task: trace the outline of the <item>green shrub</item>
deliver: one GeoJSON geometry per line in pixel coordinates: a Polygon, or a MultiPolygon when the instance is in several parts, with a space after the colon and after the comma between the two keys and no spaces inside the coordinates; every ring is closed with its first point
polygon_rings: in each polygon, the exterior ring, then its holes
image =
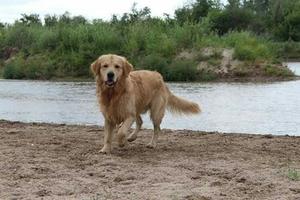
{"type": "Polygon", "coordinates": [[[28,57],[25,63],[25,69],[24,71],[26,78],[33,79],[50,79],[54,74],[54,69],[52,63],[47,56],[41,55],[36,55],[34,56],[28,57]]]}
{"type": "Polygon", "coordinates": [[[293,72],[289,69],[285,67],[274,66],[272,65],[268,65],[264,67],[264,69],[265,75],[269,76],[284,77],[294,76],[293,72]]]}
{"type": "Polygon", "coordinates": [[[83,44],[86,42],[91,45],[92,45],[96,56],[99,56],[100,54],[109,53],[114,53],[118,54],[121,53],[122,45],[124,41],[119,30],[115,27],[107,23],[100,23],[102,24],[92,25],[88,25],[89,28],[86,31],[86,27],[83,25],[80,27],[81,31],[81,37],[79,43],[83,44]]]}
{"type": "Polygon", "coordinates": [[[53,67],[51,63],[46,56],[40,55],[36,55],[25,59],[23,55],[22,56],[21,54],[17,56],[7,64],[4,67],[3,73],[3,77],[9,79],[25,79],[23,78],[32,79],[47,79],[51,78],[54,74],[53,69],[53,67]]]}
{"type": "Polygon", "coordinates": [[[238,68],[234,70],[233,74],[238,77],[242,77],[240,78],[250,76],[251,72],[252,71],[245,67],[238,67],[238,68]]]}
{"type": "Polygon", "coordinates": [[[211,33],[205,36],[197,39],[195,46],[198,50],[202,50],[200,49],[208,47],[213,47],[217,48],[224,47],[224,38],[217,35],[213,33],[211,33]]]}
{"type": "Polygon", "coordinates": [[[254,52],[252,48],[249,46],[237,46],[235,49],[234,56],[236,59],[243,60],[249,60],[253,61],[257,58],[256,56],[256,52],[254,52]]]}
{"type": "Polygon", "coordinates": [[[207,62],[210,66],[216,67],[221,65],[221,60],[217,58],[212,57],[208,59],[207,62]]]}
{"type": "Polygon", "coordinates": [[[12,79],[14,78],[16,73],[15,66],[10,63],[11,64],[8,64],[4,67],[3,72],[3,77],[6,79],[12,79]]]}
{"type": "Polygon", "coordinates": [[[277,43],[273,43],[272,46],[273,51],[275,56],[278,58],[293,59],[298,59],[300,54],[300,42],[279,42],[277,43]]]}
{"type": "Polygon", "coordinates": [[[72,53],[65,54],[57,58],[56,59],[57,65],[56,63],[57,69],[57,74],[59,77],[70,76],[77,77],[81,77],[88,76],[89,74],[89,66],[91,62],[84,58],[84,55],[77,52],[70,52],[72,53]]]}
{"type": "Polygon", "coordinates": [[[197,76],[198,72],[197,70],[196,63],[192,61],[188,60],[174,60],[171,64],[171,65],[167,67],[167,70],[165,75],[166,79],[166,80],[173,81],[193,81],[197,80],[197,76]]]}
{"type": "Polygon", "coordinates": [[[20,49],[29,49],[30,45],[33,44],[33,43],[35,39],[34,35],[32,33],[31,28],[26,27],[25,25],[19,24],[18,23],[8,28],[5,40],[5,44],[12,47],[16,47],[20,49]]]}
{"type": "Polygon", "coordinates": [[[152,54],[143,58],[141,64],[140,62],[140,66],[142,67],[142,69],[152,70],[150,71],[156,71],[160,73],[165,77],[167,72],[167,68],[169,64],[169,60],[157,54],[152,54]]]}
{"type": "Polygon", "coordinates": [[[4,78],[3,77],[3,68],[4,67],[0,66],[0,79],[4,78]]]}
{"type": "Polygon", "coordinates": [[[16,57],[7,64],[4,66],[3,73],[3,77],[7,79],[21,79],[25,78],[24,68],[25,66],[25,61],[23,57],[24,56],[20,56],[16,57]]]}
{"type": "Polygon", "coordinates": [[[140,54],[145,51],[146,39],[146,35],[149,31],[147,26],[143,26],[143,24],[140,24],[136,23],[138,24],[129,25],[127,28],[127,30],[124,36],[124,43],[122,47],[123,51],[124,52],[131,57],[135,57],[135,56],[140,54]]]}
{"type": "Polygon", "coordinates": [[[209,17],[208,15],[210,26],[211,24],[211,29],[215,31],[220,35],[222,35],[230,31],[235,30],[239,31],[244,30],[246,30],[251,23],[254,17],[252,13],[245,9],[235,8],[234,9],[230,9],[222,11],[216,11],[210,12],[209,17]]]}
{"type": "Polygon", "coordinates": [[[169,37],[165,34],[158,33],[154,34],[153,33],[148,35],[148,38],[146,38],[145,50],[147,54],[152,54],[154,53],[159,54],[163,56],[168,56],[166,57],[174,56],[176,52],[176,45],[174,41],[169,37]]]}
{"type": "Polygon", "coordinates": [[[269,43],[260,39],[259,39],[254,35],[248,32],[231,32],[224,37],[224,43],[228,46],[233,47],[235,51],[234,53],[234,57],[240,60],[247,60],[252,61],[261,59],[268,60],[272,60],[273,58],[273,54],[272,49],[269,43]]]}
{"type": "Polygon", "coordinates": [[[0,58],[1,60],[4,56],[4,55],[3,52],[4,54],[5,43],[6,31],[5,33],[4,29],[0,28],[0,58]]]}
{"type": "Polygon", "coordinates": [[[205,70],[201,70],[203,71],[198,72],[197,79],[199,81],[212,81],[218,78],[218,75],[215,73],[211,71],[205,70]]]}
{"type": "Polygon", "coordinates": [[[60,42],[58,38],[58,32],[50,28],[48,28],[48,31],[43,31],[40,36],[39,38],[38,36],[37,47],[39,49],[41,49],[50,51],[55,50],[56,47],[59,46],[59,42],[60,42]]]}
{"type": "Polygon", "coordinates": [[[168,34],[170,38],[171,36],[175,42],[176,40],[176,45],[178,49],[183,49],[190,48],[194,47],[196,42],[202,38],[204,34],[202,28],[200,24],[192,24],[186,23],[181,26],[177,24],[175,26],[168,30],[168,34]]]}
{"type": "MultiPolygon", "coordinates": [[[[280,62],[282,55],[286,54],[297,57],[300,52],[299,44],[294,42],[274,44],[261,36],[255,35],[247,31],[233,31],[221,36],[212,31],[211,16],[215,13],[194,21],[185,21],[181,23],[168,17],[165,19],[153,18],[148,15],[135,16],[133,13],[125,15],[119,20],[117,16],[110,22],[95,20],[91,24],[80,16],[72,18],[67,13],[62,16],[46,17],[47,25],[17,22],[12,25],[0,27],[0,62],[4,63],[4,56],[8,54],[7,49],[15,48],[19,50],[18,55],[3,67],[3,76],[9,78],[49,79],[54,76],[62,78],[67,77],[90,77],[89,66],[99,55],[110,53],[119,54],[126,57],[139,69],[148,69],[160,72],[166,80],[177,81],[210,80],[216,78],[217,74],[209,70],[197,71],[197,62],[206,61],[209,66],[219,66],[222,58],[221,53],[217,51],[213,55],[205,56],[201,55],[203,48],[211,47],[217,49],[229,48],[235,50],[234,57],[238,59],[252,62],[259,60],[280,62]],[[178,54],[183,51],[192,52],[197,52],[193,58],[186,58],[186,60],[177,60],[178,54]]],[[[264,73],[272,75],[276,73],[280,76],[289,73],[284,71],[276,72],[277,69],[266,69],[264,73]]],[[[247,72],[242,69],[235,75],[240,76],[247,76],[247,72]]],[[[232,25],[232,21],[227,20],[225,25],[232,25]]],[[[219,9],[212,9],[213,12],[220,13],[219,9]]],[[[246,19],[242,19],[238,22],[248,21],[246,19]]],[[[239,12],[237,16],[245,16],[239,12]]],[[[245,23],[239,23],[243,28],[245,23]]]]}

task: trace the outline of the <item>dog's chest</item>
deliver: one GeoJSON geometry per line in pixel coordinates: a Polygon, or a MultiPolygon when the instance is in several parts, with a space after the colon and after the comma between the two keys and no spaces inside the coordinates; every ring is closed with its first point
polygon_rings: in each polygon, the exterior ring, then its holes
{"type": "Polygon", "coordinates": [[[101,111],[106,119],[115,123],[118,124],[124,121],[130,114],[133,109],[131,108],[130,107],[129,102],[131,101],[125,101],[124,99],[120,99],[117,101],[103,102],[100,101],[100,107],[101,111]]]}

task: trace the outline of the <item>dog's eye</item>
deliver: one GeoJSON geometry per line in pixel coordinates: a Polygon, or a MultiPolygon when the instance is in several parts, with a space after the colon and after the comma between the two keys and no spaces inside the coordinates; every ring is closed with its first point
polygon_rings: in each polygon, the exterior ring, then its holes
{"type": "Polygon", "coordinates": [[[115,65],[115,69],[116,67],[117,69],[121,67],[119,65],[115,65]]]}
{"type": "Polygon", "coordinates": [[[102,66],[105,68],[107,68],[109,66],[105,64],[105,65],[102,66]]]}

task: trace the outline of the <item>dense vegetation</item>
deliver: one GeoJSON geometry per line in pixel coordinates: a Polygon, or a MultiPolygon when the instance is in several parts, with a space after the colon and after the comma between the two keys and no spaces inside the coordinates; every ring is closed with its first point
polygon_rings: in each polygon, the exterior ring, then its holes
{"type": "Polygon", "coordinates": [[[0,23],[0,73],[5,78],[21,79],[25,78],[34,79],[44,79],[74,77],[90,77],[89,64],[100,55],[106,53],[114,53],[124,55],[138,68],[156,70],[162,73],[166,80],[177,81],[210,80],[220,77],[214,70],[199,69],[199,63],[204,61],[213,66],[220,64],[221,54],[220,49],[234,49],[234,58],[245,62],[229,75],[242,76],[255,75],[250,68],[257,67],[260,63],[264,63],[259,73],[268,76],[288,76],[292,74],[288,71],[273,65],[287,58],[300,58],[300,0],[246,0],[242,1],[236,0],[229,0],[227,5],[223,5],[217,0],[198,0],[192,4],[176,10],[173,19],[168,14],[163,18],[152,17],[149,7],[138,11],[134,5],[131,13],[125,13],[122,17],[113,16],[110,21],[104,21],[100,19],[89,21],[82,16],[72,16],[67,12],[60,16],[45,16],[43,22],[38,15],[32,14],[28,15],[24,14],[13,24],[6,24],[0,23]],[[207,56],[203,53],[207,47],[214,48],[213,53],[207,56]],[[194,56],[180,56],[183,52],[187,52],[194,56]]]}

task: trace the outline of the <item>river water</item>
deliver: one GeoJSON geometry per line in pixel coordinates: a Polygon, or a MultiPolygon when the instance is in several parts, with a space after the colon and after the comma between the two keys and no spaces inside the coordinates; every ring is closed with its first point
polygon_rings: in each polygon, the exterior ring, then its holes
{"type": "Polygon", "coordinates": [[[285,63],[296,75],[300,76],[300,62],[288,62],[290,63],[285,63]]]}
{"type": "MultiPolygon", "coordinates": [[[[181,129],[188,129],[206,131],[233,132],[240,133],[270,134],[283,135],[300,135],[300,80],[295,81],[266,83],[168,83],[170,90],[177,95],[196,102],[200,104],[203,111],[200,115],[192,116],[173,116],[168,112],[162,123],[162,128],[181,129]]],[[[37,81],[22,81],[0,80],[0,119],[28,122],[44,122],[74,124],[103,125],[103,117],[99,112],[95,92],[95,84],[92,82],[59,82],[37,81]]],[[[143,127],[152,128],[148,115],[143,115],[144,123],[143,127]]],[[[300,63],[293,63],[288,65],[296,72],[300,74],[300,63]]]]}

